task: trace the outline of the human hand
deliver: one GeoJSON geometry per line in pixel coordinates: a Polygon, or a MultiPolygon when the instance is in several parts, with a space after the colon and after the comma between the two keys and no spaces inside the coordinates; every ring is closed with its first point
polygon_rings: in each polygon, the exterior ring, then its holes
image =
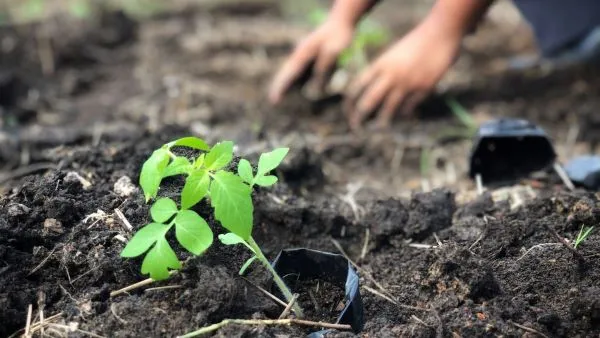
{"type": "Polygon", "coordinates": [[[274,78],[269,91],[269,101],[273,104],[278,104],[289,89],[302,75],[312,67],[313,80],[317,90],[323,91],[335,69],[338,57],[352,42],[354,31],[354,26],[349,22],[333,18],[329,18],[325,22],[302,41],[298,45],[282,66],[274,78]]]}
{"type": "Polygon", "coordinates": [[[416,106],[424,100],[454,61],[458,53],[462,35],[446,29],[432,20],[424,22],[387,50],[379,57],[353,81],[349,87],[344,104],[344,110],[351,129],[355,130],[361,127],[362,123],[371,115],[378,111],[377,127],[388,127],[395,113],[400,110],[404,116],[412,113],[416,106]]]}

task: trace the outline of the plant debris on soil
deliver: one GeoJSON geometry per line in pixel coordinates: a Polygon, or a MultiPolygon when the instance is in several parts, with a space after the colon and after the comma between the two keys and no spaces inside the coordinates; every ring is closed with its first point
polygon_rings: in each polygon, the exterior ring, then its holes
{"type": "MultiPolygon", "coordinates": [[[[398,120],[389,132],[356,136],[349,134],[337,100],[313,102],[293,93],[282,107],[271,108],[263,98],[276,62],[280,62],[299,39],[311,29],[289,18],[283,1],[202,2],[137,22],[122,12],[108,11],[91,21],[62,18],[0,27],[3,51],[0,61],[0,287],[0,336],[23,335],[125,337],[174,337],[226,319],[276,319],[285,308],[265,295],[258,287],[268,286],[269,276],[259,264],[253,264],[243,278],[237,272],[250,255],[247,249],[216,244],[198,258],[176,250],[184,268],[166,281],[147,284],[124,292],[113,293],[144,280],[138,259],[124,260],[119,255],[128,239],[148,221],[148,208],[138,184],[140,167],[154,149],[176,138],[195,134],[210,142],[233,140],[238,155],[255,161],[262,151],[283,145],[291,147],[290,154],[276,174],[281,180],[274,188],[255,190],[254,237],[270,260],[282,249],[301,247],[339,253],[338,244],[357,267],[366,325],[360,334],[333,330],[327,337],[525,337],[595,337],[600,335],[600,236],[596,230],[600,219],[600,195],[580,189],[568,191],[546,172],[501,190],[487,190],[479,196],[467,175],[469,140],[434,146],[431,170],[426,178],[419,171],[421,149],[431,147],[431,137],[444,126],[457,123],[453,116],[424,105],[422,115],[414,120],[398,120]],[[571,246],[582,227],[596,227],[576,249],[571,246]]],[[[597,141],[597,111],[600,107],[600,79],[598,69],[573,70],[566,73],[501,75],[492,71],[493,58],[519,50],[524,35],[501,29],[503,24],[491,20],[467,41],[465,53],[449,76],[454,95],[478,118],[507,116],[527,118],[543,126],[552,138],[561,161],[590,149],[597,141]]],[[[343,305],[345,291],[321,280],[289,285],[300,292],[309,320],[334,323],[343,305]]],[[[229,325],[213,333],[219,337],[300,337],[311,331],[305,327],[229,325]]],[[[410,27],[416,20],[385,15],[416,6],[410,1],[374,13],[391,28],[410,27]]],[[[194,209],[207,221],[217,236],[222,230],[212,216],[210,206],[202,203],[194,209]]]]}

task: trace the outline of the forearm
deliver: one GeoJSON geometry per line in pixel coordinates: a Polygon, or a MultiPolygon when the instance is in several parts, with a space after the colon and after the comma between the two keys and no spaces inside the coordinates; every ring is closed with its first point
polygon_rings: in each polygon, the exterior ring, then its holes
{"type": "Polygon", "coordinates": [[[332,6],[329,16],[332,19],[340,21],[348,24],[354,26],[358,23],[363,16],[377,4],[381,0],[336,0],[332,6]]]}
{"type": "Polygon", "coordinates": [[[464,36],[472,32],[485,15],[490,6],[493,4],[494,0],[438,0],[433,7],[425,21],[426,24],[432,23],[437,26],[461,36],[464,36]]]}

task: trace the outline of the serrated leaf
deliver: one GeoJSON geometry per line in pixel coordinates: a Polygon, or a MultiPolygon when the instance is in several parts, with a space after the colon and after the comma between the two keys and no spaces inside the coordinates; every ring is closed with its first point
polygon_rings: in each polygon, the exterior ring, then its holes
{"type": "Polygon", "coordinates": [[[187,178],[181,194],[181,205],[182,209],[188,209],[198,203],[201,199],[205,197],[208,191],[210,182],[210,177],[205,170],[198,170],[191,173],[187,178]]]}
{"type": "Polygon", "coordinates": [[[145,252],[157,241],[161,238],[164,238],[165,233],[168,231],[169,227],[168,225],[157,223],[151,223],[138,230],[132,238],[127,244],[119,256],[129,258],[133,257],[137,257],[145,252]]]}
{"type": "Polygon", "coordinates": [[[229,141],[225,141],[216,144],[205,157],[204,164],[207,169],[212,171],[220,169],[228,165],[231,161],[233,157],[233,142],[229,141]]]}
{"type": "Polygon", "coordinates": [[[168,147],[179,146],[184,146],[195,149],[199,150],[208,151],[210,148],[207,143],[203,140],[197,137],[189,136],[191,137],[186,137],[178,139],[169,143],[168,142],[168,147]]]}
{"type": "Polygon", "coordinates": [[[147,202],[156,196],[162,177],[164,171],[169,161],[169,155],[167,151],[161,148],[154,151],[150,157],[145,161],[142,167],[139,183],[144,193],[146,201],[147,202]]]}
{"type": "Polygon", "coordinates": [[[181,264],[172,248],[164,237],[161,237],[150,251],[146,255],[142,263],[141,272],[144,274],[150,274],[150,278],[157,281],[167,279],[169,276],[169,269],[181,269],[181,264]]]}
{"type": "Polygon", "coordinates": [[[211,203],[215,211],[215,217],[225,228],[246,240],[250,237],[252,231],[253,221],[253,206],[251,196],[251,188],[243,182],[240,177],[232,173],[224,171],[220,171],[214,174],[210,189],[211,203]]]}
{"type": "Polygon", "coordinates": [[[249,161],[245,159],[241,159],[238,165],[238,175],[246,182],[250,184],[252,184],[254,179],[252,166],[251,165],[249,161]]]}
{"type": "Polygon", "coordinates": [[[272,175],[269,175],[265,176],[261,176],[256,178],[255,184],[264,187],[268,187],[274,185],[276,182],[277,184],[278,179],[276,176],[272,175]]]}
{"type": "Polygon", "coordinates": [[[240,269],[239,271],[239,275],[243,275],[245,272],[250,266],[257,258],[256,256],[253,256],[247,260],[240,269]]]}
{"type": "Polygon", "coordinates": [[[191,166],[190,162],[186,157],[178,156],[169,163],[162,174],[163,178],[166,177],[178,175],[186,173],[190,170],[191,166]]]}
{"type": "Polygon", "coordinates": [[[160,198],[153,204],[150,210],[151,217],[155,222],[164,223],[174,215],[178,211],[177,206],[175,202],[169,198],[160,198]]]}
{"type": "Polygon", "coordinates": [[[274,169],[279,166],[279,165],[283,160],[289,151],[289,148],[279,148],[270,152],[261,154],[258,164],[257,177],[262,176],[268,173],[274,169]]]}
{"type": "Polygon", "coordinates": [[[208,249],[213,244],[213,233],[205,220],[195,212],[190,210],[183,210],[178,213],[175,219],[176,229],[176,237],[180,244],[187,250],[195,255],[199,255],[208,249]]]}

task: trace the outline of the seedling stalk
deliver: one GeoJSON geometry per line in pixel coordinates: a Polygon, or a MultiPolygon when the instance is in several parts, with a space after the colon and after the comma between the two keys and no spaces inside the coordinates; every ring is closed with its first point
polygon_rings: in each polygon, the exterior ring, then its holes
{"type": "MultiPolygon", "coordinates": [[[[285,283],[274,269],[268,259],[264,255],[259,247],[252,237],[249,237],[247,242],[255,253],[257,258],[269,271],[272,275],[274,281],[283,294],[287,302],[291,302],[293,298],[293,295],[285,283]]],[[[293,310],[299,318],[303,318],[303,313],[300,307],[296,301],[293,306],[293,310]]]]}

